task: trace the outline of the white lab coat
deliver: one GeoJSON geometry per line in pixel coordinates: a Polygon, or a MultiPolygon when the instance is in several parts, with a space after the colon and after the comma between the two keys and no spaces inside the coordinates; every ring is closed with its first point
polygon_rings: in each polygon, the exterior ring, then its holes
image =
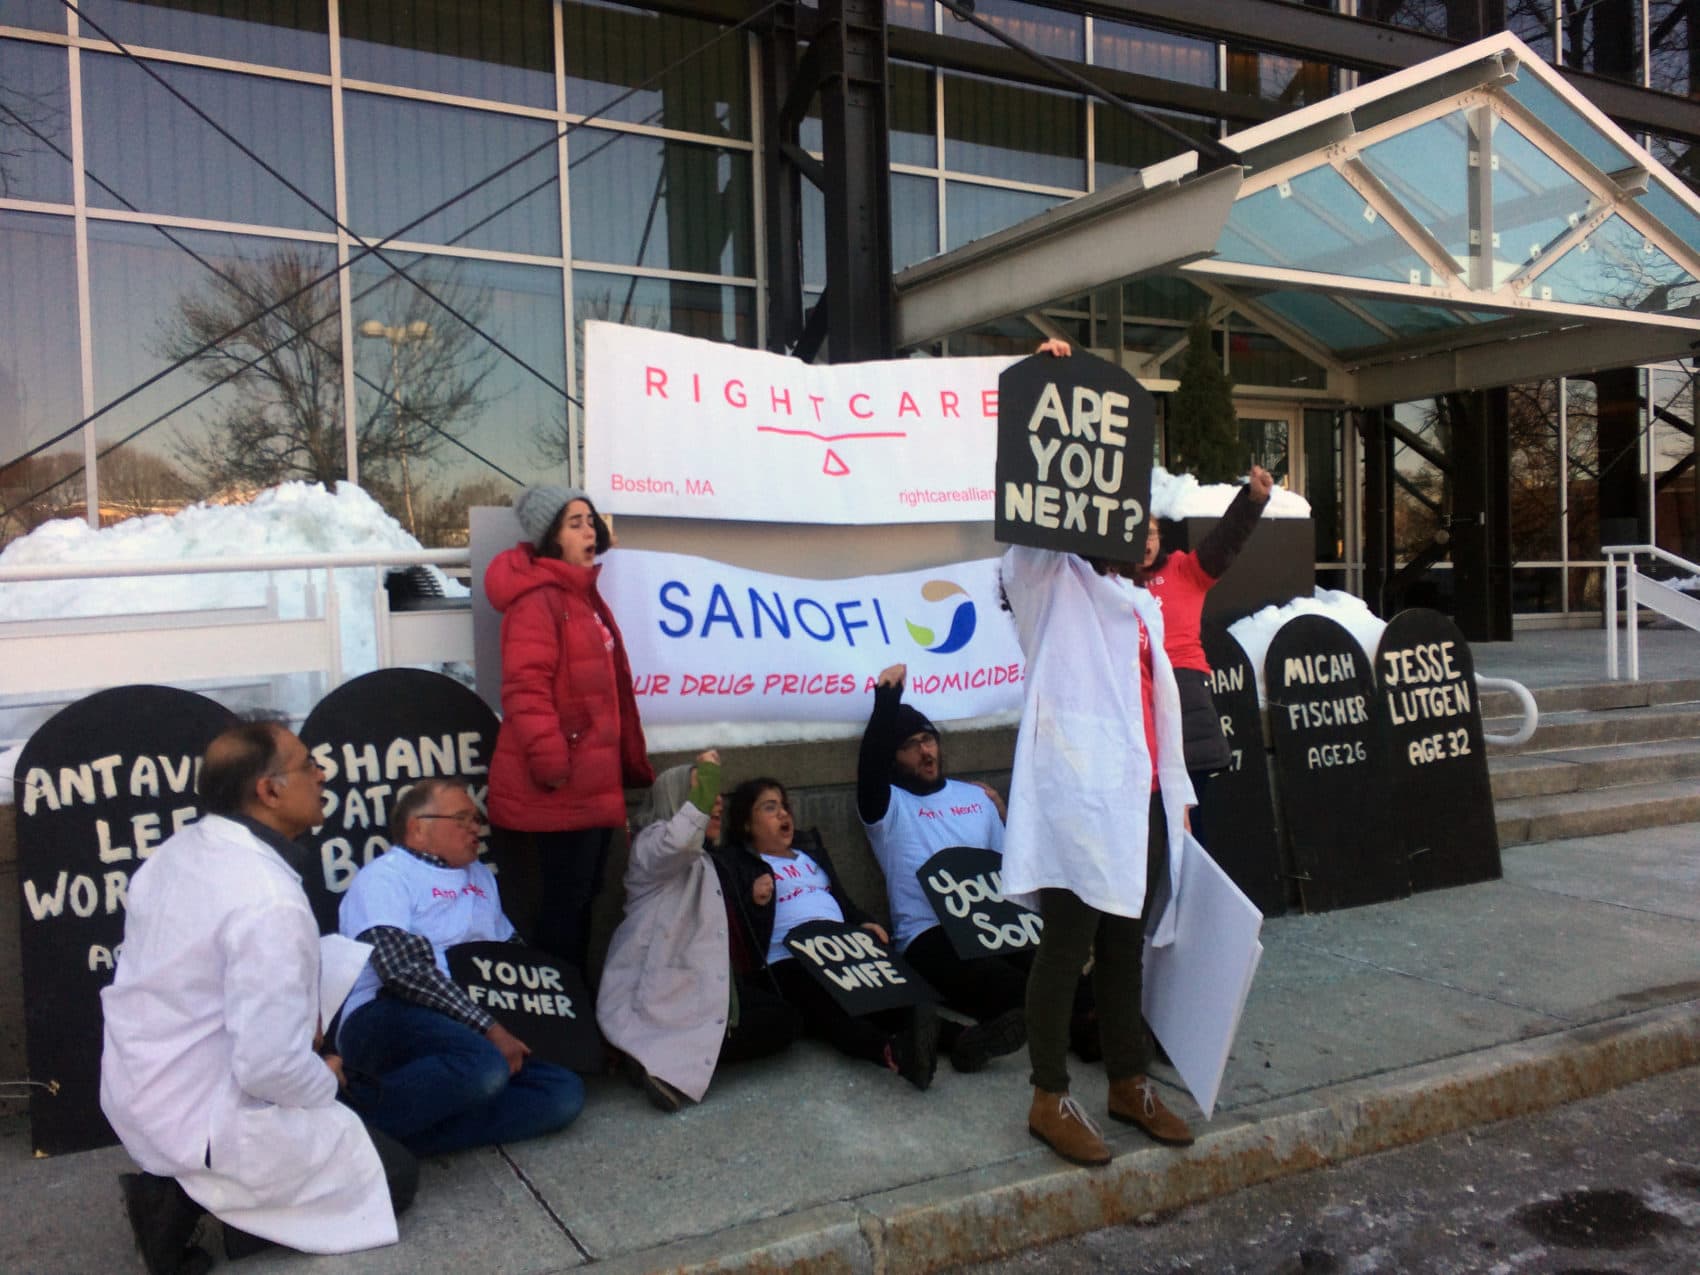
{"type": "Polygon", "coordinates": [[[103,993],[104,1039],[101,1073],[101,1107],[133,1159],[147,1172],[177,1178],[190,1196],[230,1226],[313,1254],[349,1252],[396,1242],[397,1229],[381,1162],[357,1114],[337,1102],[336,1079],[311,1047],[319,1021],[319,934],[297,875],[275,851],[233,820],[209,815],[163,843],[130,881],[124,942],[114,981],[103,993]]]}
{"type": "MultiPolygon", "coordinates": [[[[1145,737],[1137,615],[1149,629],[1157,713],[1158,773],[1168,827],[1170,895],[1178,888],[1184,845],[1184,813],[1196,800],[1185,768],[1178,690],[1163,644],[1162,609],[1150,593],[1116,577],[1100,576],[1079,556],[1018,546],[1008,549],[1001,563],[1002,583],[1014,615],[1026,664],[1023,708],[1015,751],[1002,864],[1003,895],[1036,908],[1040,888],[1064,887],[1101,912],[1138,918],[1143,909],[1147,872],[1146,846],[1152,767],[1145,737]]],[[[1156,945],[1173,941],[1173,908],[1148,933],[1156,945]]]]}

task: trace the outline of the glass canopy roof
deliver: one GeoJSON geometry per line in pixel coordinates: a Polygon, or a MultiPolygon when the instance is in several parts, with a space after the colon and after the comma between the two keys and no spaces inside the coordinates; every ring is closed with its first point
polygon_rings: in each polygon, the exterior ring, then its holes
{"type": "Polygon", "coordinates": [[[1596,367],[1687,353],[1700,336],[1700,200],[1514,37],[1503,34],[1224,140],[1246,161],[1247,173],[1212,256],[1178,266],[1177,272],[1330,370],[1330,390],[1361,402],[1468,387],[1433,357],[1516,339],[1485,384],[1591,369],[1578,330],[1640,331],[1640,342],[1598,341],[1596,367]],[[1561,356],[1537,338],[1564,334],[1561,356]]]}

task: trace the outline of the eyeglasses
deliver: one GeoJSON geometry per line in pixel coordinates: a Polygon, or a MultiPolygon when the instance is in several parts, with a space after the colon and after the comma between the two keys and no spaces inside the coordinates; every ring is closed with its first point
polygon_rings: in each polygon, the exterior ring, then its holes
{"type": "Polygon", "coordinates": [[[275,780],[284,779],[293,774],[300,773],[311,774],[323,772],[323,767],[309,754],[299,764],[268,773],[267,777],[275,780]]]}
{"type": "Polygon", "coordinates": [[[455,822],[463,827],[476,829],[480,826],[482,821],[479,815],[473,812],[461,812],[453,815],[437,814],[421,814],[413,817],[425,820],[445,820],[455,822]]]}

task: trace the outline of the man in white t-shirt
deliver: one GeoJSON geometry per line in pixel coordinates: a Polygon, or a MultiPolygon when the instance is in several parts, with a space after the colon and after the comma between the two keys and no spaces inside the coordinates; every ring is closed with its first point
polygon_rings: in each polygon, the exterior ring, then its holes
{"type": "Polygon", "coordinates": [[[347,999],[338,1039],[349,1081],[348,1102],[367,1119],[421,1156],[530,1138],[565,1128],[584,1105],[583,1081],[572,1071],[528,1057],[530,1049],[479,1006],[449,977],[445,951],[463,942],[510,940],[516,931],[502,911],[494,873],[478,859],[481,816],[465,785],[454,779],[427,779],[415,784],[395,803],[390,826],[392,849],[359,872],[340,905],[340,932],[374,946],[371,960],[347,999]]]}
{"type": "Polygon", "coordinates": [[[1004,824],[1003,799],[988,785],[945,778],[938,728],[923,714],[902,700],[907,665],[896,663],[878,676],[872,709],[859,752],[857,798],[859,814],[886,880],[895,946],[941,995],[945,1005],[975,1020],[949,1046],[953,1066],[960,1071],[980,1071],[992,1058],[1020,1050],[1026,1041],[1024,1006],[1027,971],[1025,962],[993,955],[967,962],[956,955],[919,882],[917,870],[939,850],[961,846],[1002,852],[1004,824]]]}

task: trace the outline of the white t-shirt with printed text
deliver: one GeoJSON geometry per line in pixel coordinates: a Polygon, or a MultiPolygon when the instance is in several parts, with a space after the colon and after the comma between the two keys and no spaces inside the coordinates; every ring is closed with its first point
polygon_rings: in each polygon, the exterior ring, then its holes
{"type": "Polygon", "coordinates": [[[793,858],[761,855],[774,877],[775,922],[767,956],[768,964],[774,964],[793,956],[783,941],[791,930],[800,925],[819,920],[842,922],[846,918],[830,890],[830,880],[825,870],[805,852],[798,850],[793,858]]]}
{"type": "Polygon", "coordinates": [[[885,877],[893,924],[893,942],[900,953],[916,938],[939,923],[916,874],[921,866],[938,851],[958,846],[989,849],[1002,854],[1004,826],[990,797],[976,785],[949,779],[939,792],[921,797],[895,785],[890,788],[890,803],[882,820],[864,824],[872,849],[885,877]]]}

